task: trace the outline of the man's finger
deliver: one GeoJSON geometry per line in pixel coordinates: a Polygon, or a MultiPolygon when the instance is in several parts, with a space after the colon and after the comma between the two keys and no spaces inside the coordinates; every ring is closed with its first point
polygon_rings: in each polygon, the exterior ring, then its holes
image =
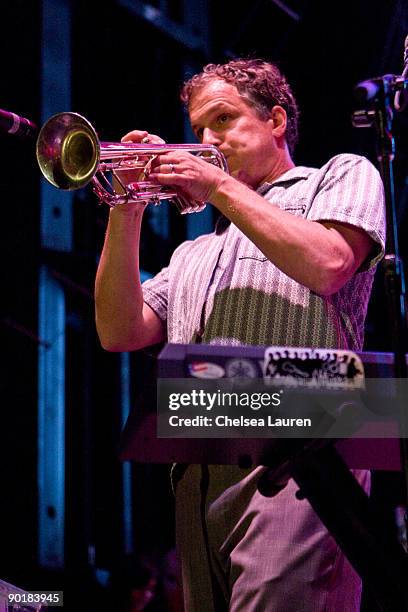
{"type": "Polygon", "coordinates": [[[159,135],[151,134],[144,130],[133,130],[122,137],[121,142],[131,142],[147,144],[165,144],[165,142],[159,135]]]}
{"type": "Polygon", "coordinates": [[[121,142],[139,142],[148,135],[148,132],[144,130],[132,130],[126,134],[121,138],[121,142]]]}
{"type": "Polygon", "coordinates": [[[149,180],[165,185],[177,185],[183,183],[183,177],[175,173],[169,172],[152,172],[149,176],[149,180]]]}

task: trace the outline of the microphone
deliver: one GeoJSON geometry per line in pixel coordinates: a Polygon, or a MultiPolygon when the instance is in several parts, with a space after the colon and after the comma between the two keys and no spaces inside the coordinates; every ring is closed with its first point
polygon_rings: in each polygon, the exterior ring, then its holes
{"type": "Polygon", "coordinates": [[[0,132],[4,132],[23,138],[34,138],[38,132],[38,128],[33,122],[14,113],[0,109],[0,132]]]}
{"type": "Polygon", "coordinates": [[[380,86],[379,79],[371,79],[358,83],[354,90],[354,94],[357,101],[361,103],[365,103],[370,100],[374,98],[380,90],[380,86]]]}
{"type": "Polygon", "coordinates": [[[398,77],[392,74],[387,74],[381,77],[378,77],[360,82],[354,89],[354,94],[355,98],[359,103],[364,104],[371,100],[375,99],[383,86],[387,93],[395,92],[394,99],[394,106],[397,111],[402,111],[408,103],[408,95],[406,85],[408,74],[408,36],[406,36],[404,44],[404,53],[403,60],[404,66],[402,76],[398,77]]]}

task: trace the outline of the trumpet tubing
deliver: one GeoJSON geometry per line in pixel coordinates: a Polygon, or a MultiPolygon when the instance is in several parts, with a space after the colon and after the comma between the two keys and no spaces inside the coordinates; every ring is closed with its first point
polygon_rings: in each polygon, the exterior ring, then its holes
{"type": "Polygon", "coordinates": [[[83,187],[91,182],[100,203],[105,202],[111,207],[132,202],[159,204],[164,199],[173,201],[181,213],[198,212],[204,208],[205,202],[190,202],[180,197],[175,190],[170,187],[158,185],[147,180],[137,180],[124,183],[120,175],[120,170],[139,170],[142,175],[153,158],[159,154],[181,150],[194,154],[228,172],[227,163],[223,154],[213,145],[189,144],[112,143],[99,141],[96,131],[88,120],[76,113],[66,112],[51,117],[41,129],[37,140],[36,151],[38,164],[45,178],[57,188],[72,191],[83,187]],[[108,177],[109,172],[116,179],[120,192],[112,184],[108,177]]]}

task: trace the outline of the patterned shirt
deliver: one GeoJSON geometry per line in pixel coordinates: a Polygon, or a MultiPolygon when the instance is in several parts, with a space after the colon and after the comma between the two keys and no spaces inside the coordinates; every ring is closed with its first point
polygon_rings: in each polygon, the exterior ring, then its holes
{"type": "Polygon", "coordinates": [[[370,257],[339,291],[329,296],[321,296],[289,277],[268,260],[262,252],[234,225],[218,224],[215,232],[181,244],[175,251],[168,267],[143,284],[144,300],[167,325],[167,341],[174,343],[192,343],[198,341],[228,345],[247,344],[362,349],[364,322],[376,264],[383,255],[385,239],[385,215],[383,189],[379,173],[369,161],[362,157],[343,153],[333,158],[320,169],[301,167],[292,168],[271,183],[264,183],[257,191],[273,206],[277,206],[290,213],[314,221],[339,221],[361,228],[372,238],[376,245],[370,257]]]}

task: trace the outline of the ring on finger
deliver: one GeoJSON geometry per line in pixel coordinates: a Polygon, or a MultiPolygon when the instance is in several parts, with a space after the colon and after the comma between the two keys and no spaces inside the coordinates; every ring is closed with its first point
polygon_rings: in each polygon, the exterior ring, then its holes
{"type": "Polygon", "coordinates": [[[170,173],[174,173],[175,172],[175,168],[174,164],[171,163],[169,164],[170,168],[170,173]]]}
{"type": "Polygon", "coordinates": [[[150,141],[150,137],[147,136],[143,138],[141,142],[144,143],[149,143],[150,141]]]}

